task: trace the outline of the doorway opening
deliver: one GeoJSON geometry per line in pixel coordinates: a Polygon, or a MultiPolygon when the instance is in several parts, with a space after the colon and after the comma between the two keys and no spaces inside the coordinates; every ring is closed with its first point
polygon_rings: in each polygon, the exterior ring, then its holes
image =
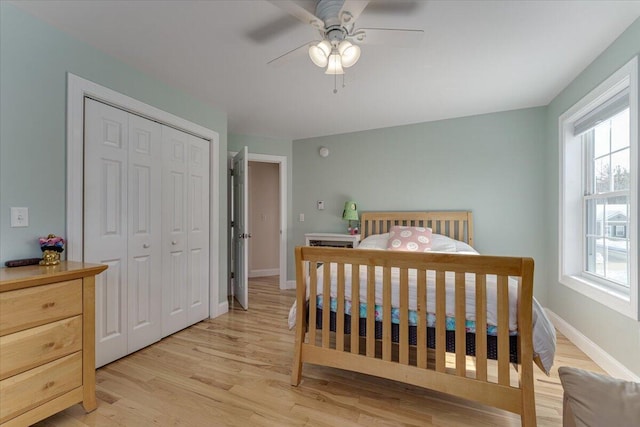
{"type": "MultiPolygon", "coordinates": [[[[287,211],[287,171],[286,156],[281,156],[247,153],[247,162],[246,173],[242,178],[237,175],[241,170],[230,172],[228,190],[229,233],[228,246],[230,275],[228,286],[228,295],[236,300],[246,309],[248,308],[248,285],[250,277],[252,283],[279,283],[279,289],[286,289],[287,211]],[[238,190],[237,186],[239,182],[245,182],[246,200],[246,221],[241,221],[242,231],[235,222],[241,215],[236,211],[238,190]],[[238,255],[238,248],[247,243],[247,256],[238,255]],[[243,267],[247,274],[242,274],[243,267]],[[238,284],[238,280],[246,282],[238,284]]],[[[234,158],[238,153],[229,152],[229,167],[233,170],[234,158]]]]}

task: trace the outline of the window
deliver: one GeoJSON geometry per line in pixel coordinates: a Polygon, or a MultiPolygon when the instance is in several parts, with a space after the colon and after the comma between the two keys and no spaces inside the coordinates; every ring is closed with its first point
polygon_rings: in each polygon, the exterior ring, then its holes
{"type": "Polygon", "coordinates": [[[634,319],[638,319],[638,126],[638,76],[637,57],[622,68],[560,117],[561,174],[560,203],[560,283],[596,300],[634,319]]]}

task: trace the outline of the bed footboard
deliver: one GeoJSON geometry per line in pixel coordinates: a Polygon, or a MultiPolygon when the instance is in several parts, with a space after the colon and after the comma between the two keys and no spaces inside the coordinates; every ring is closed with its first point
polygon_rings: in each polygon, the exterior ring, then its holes
{"type": "Polygon", "coordinates": [[[536,425],[533,378],[532,309],[534,264],[532,258],[500,257],[434,253],[418,253],[313,247],[297,247],[296,253],[297,306],[294,355],[291,381],[294,386],[300,383],[304,363],[333,367],[376,376],[459,396],[522,415],[522,425],[536,425]],[[446,308],[453,289],[455,319],[466,319],[470,292],[475,302],[475,324],[480,328],[487,324],[487,300],[494,297],[497,308],[497,361],[487,357],[487,334],[477,333],[475,339],[475,356],[468,356],[466,346],[467,333],[465,321],[455,321],[455,352],[447,352],[446,308]],[[517,281],[517,369],[512,369],[510,354],[509,308],[510,278],[517,281]],[[409,301],[410,285],[416,295],[415,314],[416,345],[410,344],[409,301]],[[428,326],[426,309],[428,303],[435,309],[435,346],[430,350],[427,345],[428,326]],[[397,294],[399,338],[392,339],[392,292],[397,294]],[[334,313],[329,309],[318,310],[315,302],[319,294],[333,296],[336,306],[334,313]],[[376,302],[381,313],[382,333],[376,337],[376,302]],[[366,328],[361,328],[360,302],[366,304],[366,328]],[[350,316],[344,314],[346,301],[352,301],[350,316]],[[361,286],[347,286],[347,282],[360,285],[362,279],[366,284],[366,294],[361,286]],[[331,315],[335,315],[335,332],[330,329],[331,315]],[[400,279],[392,283],[392,273],[400,279]],[[376,272],[381,283],[376,287],[376,272]],[[345,321],[351,322],[350,328],[345,328],[345,321]],[[473,278],[473,285],[469,286],[469,277],[473,278]],[[331,275],[332,267],[337,274],[331,275]],[[428,297],[436,300],[428,302],[428,297]]]}

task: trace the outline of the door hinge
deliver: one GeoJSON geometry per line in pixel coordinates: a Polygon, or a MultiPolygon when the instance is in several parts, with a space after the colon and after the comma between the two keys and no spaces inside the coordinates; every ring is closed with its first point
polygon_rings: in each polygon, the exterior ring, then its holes
{"type": "Polygon", "coordinates": [[[230,176],[234,176],[234,169],[230,169],[230,176]]]}
{"type": "Polygon", "coordinates": [[[235,278],[234,273],[235,272],[231,272],[230,274],[230,278],[233,279],[235,278]]]}
{"type": "Polygon", "coordinates": [[[230,226],[233,227],[234,227],[235,224],[234,221],[231,221],[230,226]]]}

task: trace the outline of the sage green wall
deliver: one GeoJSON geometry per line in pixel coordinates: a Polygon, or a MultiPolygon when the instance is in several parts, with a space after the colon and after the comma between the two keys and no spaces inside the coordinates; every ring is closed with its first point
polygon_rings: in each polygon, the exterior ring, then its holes
{"type": "Polygon", "coordinates": [[[289,254],[287,261],[287,280],[294,280],[295,276],[292,254],[293,254],[293,237],[292,228],[293,222],[292,213],[292,202],[293,198],[292,183],[292,140],[276,139],[256,136],[233,134],[228,134],[228,148],[229,152],[238,152],[242,147],[247,146],[250,153],[282,156],[287,158],[287,172],[286,170],[287,181],[287,254],[289,254]]]}
{"type": "Polygon", "coordinates": [[[293,146],[293,187],[294,245],[304,244],[304,232],[345,232],[347,224],[340,219],[344,203],[348,198],[357,201],[359,211],[438,210],[464,209],[473,211],[476,248],[484,254],[530,256],[536,261],[536,278],[535,295],[544,304],[546,300],[547,276],[546,241],[544,237],[547,198],[545,192],[546,150],[544,139],[546,108],[532,108],[513,111],[294,141],[293,146]],[[322,145],[330,149],[330,155],[325,158],[319,157],[318,150],[322,145]],[[318,211],[316,207],[317,200],[325,201],[325,211],[318,211]],[[305,213],[305,222],[299,222],[299,213],[305,213]]]}
{"type": "Polygon", "coordinates": [[[640,322],[628,318],[560,284],[558,280],[558,262],[559,252],[558,243],[559,223],[558,219],[559,199],[559,117],[608,77],[625,64],[634,56],[640,54],[640,20],[636,20],[628,29],[551,102],[547,109],[547,149],[546,174],[548,178],[547,187],[547,197],[546,224],[548,233],[547,242],[550,263],[546,280],[550,283],[548,303],[549,308],[637,375],[640,375],[640,322]]]}
{"type": "MultiPolygon", "coordinates": [[[[220,199],[226,200],[227,117],[225,113],[215,110],[192,98],[120,62],[48,25],[6,2],[0,2],[0,260],[41,256],[36,238],[51,233],[65,235],[66,213],[66,72],[72,73],[218,132],[220,136],[220,199]],[[29,207],[29,228],[10,228],[10,210],[12,206],[29,207]]],[[[227,220],[226,203],[220,202],[220,241],[219,252],[221,302],[226,298],[226,228],[227,220]]]]}

